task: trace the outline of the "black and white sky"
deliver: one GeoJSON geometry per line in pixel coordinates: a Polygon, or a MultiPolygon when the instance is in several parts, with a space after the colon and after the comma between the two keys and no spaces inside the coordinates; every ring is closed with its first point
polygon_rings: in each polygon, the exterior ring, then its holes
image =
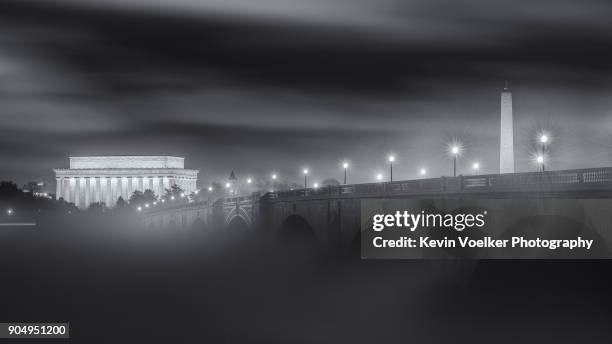
{"type": "Polygon", "coordinates": [[[392,152],[397,156],[395,179],[414,178],[422,166],[433,176],[452,173],[445,146],[455,137],[465,145],[459,173],[468,173],[471,162],[478,160],[484,172],[498,172],[499,94],[506,80],[510,80],[514,98],[517,167],[522,172],[536,169],[530,161],[536,133],[543,128],[552,134],[550,169],[612,166],[612,2],[602,1],[532,0],[527,1],[467,0],[56,0],[42,1],[2,0],[0,10],[0,178],[24,183],[29,180],[53,180],[52,168],[67,167],[69,155],[127,154],[168,154],[186,156],[187,167],[201,169],[201,185],[226,178],[232,169],[240,176],[267,177],[273,170],[287,180],[300,182],[299,170],[308,165],[314,179],[341,178],[341,160],[351,160],[351,182],[370,182],[378,171],[386,173],[385,157],[392,152]]]}

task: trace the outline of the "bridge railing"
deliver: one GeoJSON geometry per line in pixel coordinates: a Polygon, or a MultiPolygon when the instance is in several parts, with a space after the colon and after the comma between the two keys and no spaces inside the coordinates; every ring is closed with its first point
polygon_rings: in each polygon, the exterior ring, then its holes
{"type": "Polygon", "coordinates": [[[339,197],[354,197],[372,195],[404,195],[408,194],[421,195],[447,193],[510,192],[564,191],[589,190],[595,189],[599,190],[612,189],[612,167],[600,168],[538,172],[531,172],[507,174],[497,174],[435,178],[401,181],[344,185],[283,191],[265,194],[262,198],[271,200],[288,198],[332,196],[339,197]]]}

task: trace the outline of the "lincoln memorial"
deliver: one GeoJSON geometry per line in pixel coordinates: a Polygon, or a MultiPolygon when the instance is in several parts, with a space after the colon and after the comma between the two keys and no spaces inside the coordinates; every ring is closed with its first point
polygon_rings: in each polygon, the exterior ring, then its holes
{"type": "Polygon", "coordinates": [[[120,196],[127,201],[134,191],[152,190],[158,197],[164,194],[164,190],[176,185],[182,188],[187,194],[196,190],[198,170],[184,169],[184,157],[164,156],[90,156],[88,157],[70,157],[69,169],[54,169],[56,177],[56,199],[62,198],[80,208],[87,208],[91,203],[103,202],[109,207],[113,207],[120,196]]]}

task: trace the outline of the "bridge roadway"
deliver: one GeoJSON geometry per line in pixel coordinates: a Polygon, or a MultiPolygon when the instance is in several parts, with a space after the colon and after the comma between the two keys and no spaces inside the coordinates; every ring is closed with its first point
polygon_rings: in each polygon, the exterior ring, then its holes
{"type": "Polygon", "coordinates": [[[146,210],[141,216],[142,225],[148,227],[199,228],[233,231],[256,231],[260,234],[280,238],[290,232],[328,246],[346,246],[358,238],[366,210],[371,208],[390,209],[402,209],[418,212],[424,210],[442,212],[451,212],[465,208],[492,209],[504,214],[503,219],[496,220],[500,225],[509,226],[523,218],[536,215],[544,208],[547,215],[569,217],[586,225],[607,226],[604,219],[594,211],[598,209],[603,214],[607,214],[612,206],[612,167],[570,170],[432,178],[402,181],[332,186],[237,196],[217,199],[165,204],[146,210]]]}

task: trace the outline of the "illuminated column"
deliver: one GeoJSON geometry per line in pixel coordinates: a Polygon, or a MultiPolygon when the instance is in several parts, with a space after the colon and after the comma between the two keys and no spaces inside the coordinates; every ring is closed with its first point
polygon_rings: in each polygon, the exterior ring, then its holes
{"type": "Polygon", "coordinates": [[[85,201],[84,206],[87,207],[92,203],[91,201],[90,188],[91,188],[90,183],[90,178],[88,177],[81,180],[84,182],[85,194],[85,201]]]}
{"type": "Polygon", "coordinates": [[[162,186],[164,190],[164,194],[166,189],[170,189],[170,182],[168,176],[163,176],[162,179],[162,186]]]}
{"type": "Polygon", "coordinates": [[[133,176],[129,176],[128,179],[128,189],[130,196],[134,193],[135,190],[134,185],[134,178],[133,176]]]}
{"type": "Polygon", "coordinates": [[[62,184],[63,191],[62,193],[65,201],[68,202],[70,202],[70,178],[63,178],[63,186],[62,184]]]}
{"type": "Polygon", "coordinates": [[[80,191],[79,188],[79,184],[80,178],[78,177],[74,177],[73,199],[73,202],[78,208],[79,204],[79,195],[80,191]]]}
{"type": "Polygon", "coordinates": [[[117,179],[117,194],[115,200],[119,198],[120,197],[124,198],[124,192],[123,188],[122,177],[118,176],[120,177],[115,178],[117,179]]]}
{"type": "Polygon", "coordinates": [[[59,200],[62,196],[61,197],[62,187],[62,182],[63,182],[62,178],[56,178],[56,200],[59,200]]]}
{"type": "Polygon", "coordinates": [[[151,179],[153,184],[152,189],[156,196],[159,196],[159,177],[155,176],[154,175],[151,179]]]}
{"type": "Polygon", "coordinates": [[[137,177],[138,183],[138,190],[142,192],[144,191],[144,186],[143,177],[137,177]]]}
{"type": "Polygon", "coordinates": [[[127,201],[131,195],[128,188],[128,180],[125,176],[121,178],[121,180],[122,188],[121,186],[122,192],[122,197],[127,201]]]}
{"type": "Polygon", "coordinates": [[[110,192],[111,198],[109,206],[114,206],[118,197],[117,196],[117,177],[111,177],[110,180],[110,192]]]}
{"type": "Polygon", "coordinates": [[[69,188],[69,193],[70,203],[75,203],[75,186],[76,182],[75,177],[70,177],[69,188]]]}
{"type": "Polygon", "coordinates": [[[99,191],[99,177],[96,177],[92,178],[93,183],[92,186],[92,194],[94,195],[93,197],[95,202],[101,202],[101,199],[99,191]]]}
{"type": "Polygon", "coordinates": [[[512,98],[512,94],[507,83],[501,95],[501,111],[500,134],[500,173],[514,173],[515,169],[514,163],[513,136],[513,119],[512,98]]]}
{"type": "Polygon", "coordinates": [[[89,181],[90,189],[92,201],[97,203],[100,202],[100,198],[98,194],[98,177],[93,177],[89,179],[89,181]]]}
{"type": "Polygon", "coordinates": [[[160,199],[162,197],[164,193],[163,182],[163,177],[158,177],[158,183],[157,188],[158,186],[159,194],[157,195],[160,199]]]}
{"type": "Polygon", "coordinates": [[[110,191],[110,187],[109,185],[110,181],[108,177],[101,177],[101,185],[100,183],[101,196],[105,203],[107,207],[110,207],[110,198],[111,200],[110,191]]]}

